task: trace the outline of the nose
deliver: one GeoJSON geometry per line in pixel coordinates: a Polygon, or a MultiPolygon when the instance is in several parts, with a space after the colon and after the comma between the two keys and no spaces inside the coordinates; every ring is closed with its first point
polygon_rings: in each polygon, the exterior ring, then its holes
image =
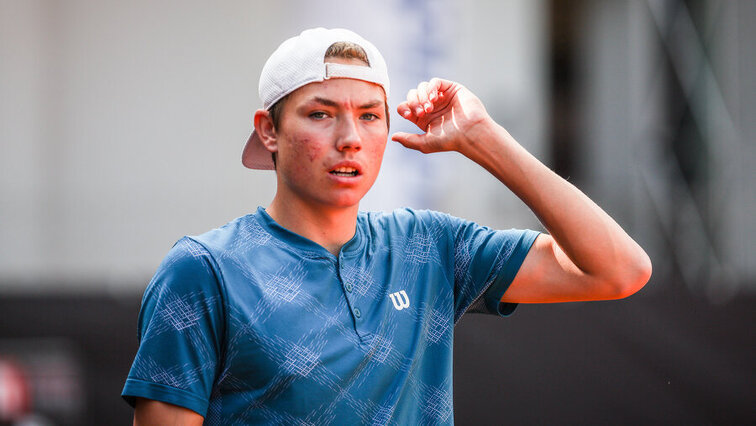
{"type": "Polygon", "coordinates": [[[357,119],[349,117],[344,117],[339,120],[337,133],[336,146],[339,151],[350,150],[359,151],[361,148],[361,137],[359,131],[357,119]]]}

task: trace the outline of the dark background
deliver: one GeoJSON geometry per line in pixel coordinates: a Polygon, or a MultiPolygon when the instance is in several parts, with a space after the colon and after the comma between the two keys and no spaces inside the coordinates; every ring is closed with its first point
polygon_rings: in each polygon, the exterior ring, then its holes
{"type": "MultiPolygon", "coordinates": [[[[456,424],[488,424],[754,424],[756,420],[756,399],[754,395],[756,347],[753,331],[756,315],[756,298],[743,296],[719,307],[691,296],[673,283],[653,281],[637,295],[620,301],[541,305],[520,305],[513,316],[504,319],[468,313],[456,327],[454,392],[456,424]]],[[[136,321],[140,300],[136,298],[59,295],[55,296],[16,296],[0,298],[0,335],[10,339],[61,338],[69,340],[83,365],[84,418],[69,419],[77,425],[131,425],[131,408],[118,396],[137,348],[136,321]]]]}

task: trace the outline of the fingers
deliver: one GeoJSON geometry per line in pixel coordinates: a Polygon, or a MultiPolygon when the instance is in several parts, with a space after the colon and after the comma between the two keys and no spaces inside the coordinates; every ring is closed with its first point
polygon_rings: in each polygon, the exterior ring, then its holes
{"type": "Polygon", "coordinates": [[[411,119],[414,117],[412,117],[413,113],[412,114],[411,108],[407,102],[405,102],[407,101],[403,102],[397,106],[397,111],[399,115],[409,120],[416,121],[411,119]]]}
{"type": "Polygon", "coordinates": [[[439,98],[443,96],[443,92],[441,92],[442,80],[438,78],[434,78],[430,80],[427,86],[428,93],[428,97],[431,102],[435,102],[439,100],[439,98]]]}
{"type": "Polygon", "coordinates": [[[392,140],[400,143],[407,148],[425,152],[424,149],[425,144],[423,142],[425,138],[425,135],[415,134],[402,132],[398,132],[393,134],[391,138],[392,140]]]}
{"type": "Polygon", "coordinates": [[[409,90],[406,97],[406,101],[400,104],[397,108],[397,112],[403,117],[415,122],[421,117],[436,110],[443,102],[446,97],[444,91],[452,86],[453,82],[437,78],[434,78],[427,82],[422,82],[414,89],[409,90]]]}
{"type": "Polygon", "coordinates": [[[437,85],[426,82],[421,82],[416,89],[409,90],[407,94],[406,101],[407,110],[416,117],[420,117],[427,113],[432,112],[434,108],[433,102],[438,99],[437,85]]]}
{"type": "Polygon", "coordinates": [[[420,115],[430,112],[434,109],[430,99],[429,83],[425,82],[421,82],[418,86],[417,90],[417,94],[418,108],[420,108],[420,115]]]}
{"type": "MultiPolygon", "coordinates": [[[[413,114],[418,117],[422,116],[424,114],[425,110],[424,104],[422,100],[421,93],[418,86],[418,89],[412,89],[408,92],[407,97],[407,101],[413,114]]],[[[427,96],[425,101],[427,103],[427,96]]]]}

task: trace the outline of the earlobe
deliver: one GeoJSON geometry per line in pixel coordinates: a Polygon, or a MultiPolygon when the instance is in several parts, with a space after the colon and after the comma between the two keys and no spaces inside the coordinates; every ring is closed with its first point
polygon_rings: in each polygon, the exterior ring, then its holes
{"type": "Polygon", "coordinates": [[[270,115],[269,111],[260,109],[255,112],[254,119],[254,124],[255,130],[263,146],[272,153],[277,152],[277,139],[276,130],[270,115]]]}

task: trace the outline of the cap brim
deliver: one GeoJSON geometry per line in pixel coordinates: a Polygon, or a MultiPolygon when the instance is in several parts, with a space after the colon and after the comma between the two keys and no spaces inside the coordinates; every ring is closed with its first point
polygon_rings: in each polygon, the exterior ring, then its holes
{"type": "Polygon", "coordinates": [[[275,169],[271,153],[263,146],[261,141],[254,130],[253,131],[244,148],[242,155],[242,163],[246,168],[261,170],[273,170],[275,169]]]}

